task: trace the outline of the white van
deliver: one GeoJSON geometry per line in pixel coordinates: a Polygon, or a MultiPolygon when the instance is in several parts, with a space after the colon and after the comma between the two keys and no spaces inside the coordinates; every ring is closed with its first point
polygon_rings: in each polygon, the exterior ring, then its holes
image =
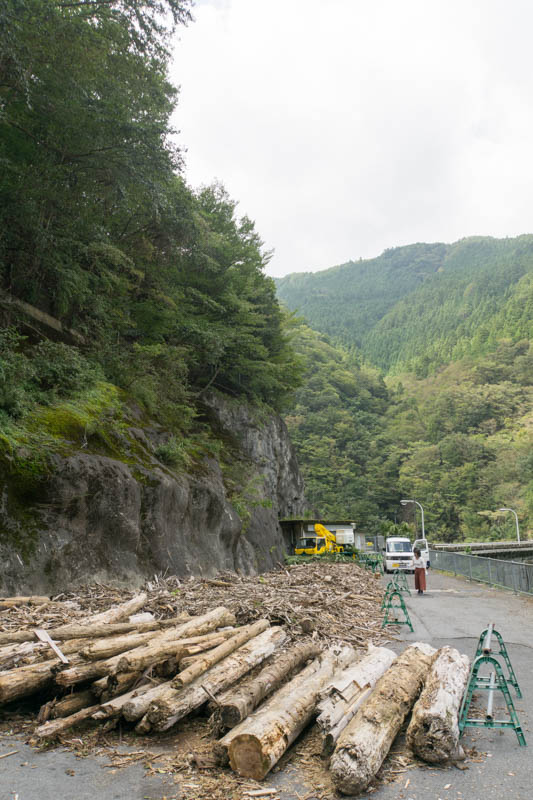
{"type": "Polygon", "coordinates": [[[410,540],[405,537],[390,537],[385,540],[384,557],[384,569],[385,573],[393,572],[397,569],[403,571],[410,572],[414,571],[412,546],[410,540]]]}
{"type": "Polygon", "coordinates": [[[421,558],[425,561],[426,568],[429,568],[430,564],[429,553],[429,549],[427,539],[419,539],[414,542],[413,547],[413,552],[415,548],[419,550],[421,554],[421,558]]]}

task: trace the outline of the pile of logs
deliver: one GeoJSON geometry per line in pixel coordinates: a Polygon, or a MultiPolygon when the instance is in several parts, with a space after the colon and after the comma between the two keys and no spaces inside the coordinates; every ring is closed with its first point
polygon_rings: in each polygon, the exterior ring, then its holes
{"type": "Polygon", "coordinates": [[[51,740],[86,719],[102,723],[107,729],[123,719],[141,734],[163,732],[202,707],[212,712],[211,729],[224,735],[212,744],[216,763],[229,766],[242,777],[262,780],[311,721],[317,722],[336,788],[347,795],[363,791],[375,777],[395,737],[412,710],[407,739],[415,754],[432,763],[459,758],[457,714],[468,675],[468,658],[447,647],[438,651],[423,642],[411,645],[399,656],[383,646],[356,650],[351,644],[294,637],[287,626],[273,625],[266,618],[237,626],[234,613],[222,605],[191,617],[187,612],[157,621],[150,613],[138,614],[146,606],[145,592],[109,609],[54,628],[0,631],[0,706],[35,694],[42,701],[32,741],[51,740]]]}

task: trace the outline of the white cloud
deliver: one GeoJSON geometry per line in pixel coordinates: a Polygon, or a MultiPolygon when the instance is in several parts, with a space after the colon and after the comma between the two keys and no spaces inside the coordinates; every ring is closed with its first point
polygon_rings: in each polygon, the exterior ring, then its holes
{"type": "Polygon", "coordinates": [[[276,249],[268,272],[279,275],[294,271],[322,269],[353,258],[376,256],[386,247],[418,241],[450,241],[473,234],[502,236],[531,231],[533,81],[529,37],[533,19],[533,7],[523,0],[401,0],[202,0],[195,8],[195,23],[179,33],[172,76],[182,89],[175,119],[186,154],[188,181],[194,185],[221,179],[244,213],[252,217],[268,248],[276,249]]]}

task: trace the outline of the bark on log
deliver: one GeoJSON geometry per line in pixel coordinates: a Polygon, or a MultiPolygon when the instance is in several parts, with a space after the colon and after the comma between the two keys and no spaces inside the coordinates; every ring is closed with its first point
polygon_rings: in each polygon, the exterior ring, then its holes
{"type": "Polygon", "coordinates": [[[436,654],[436,650],[426,643],[415,643],[409,647],[395,660],[390,668],[378,681],[372,693],[341,734],[331,760],[330,768],[336,788],[344,794],[356,794],[364,790],[373,779],[387,754],[393,741],[422,687],[436,654]]]}
{"type": "Polygon", "coordinates": [[[157,636],[147,645],[133,650],[119,657],[116,672],[123,672],[140,670],[152,663],[156,663],[158,659],[162,661],[174,655],[178,648],[165,648],[164,644],[170,640],[184,639],[191,636],[207,634],[219,627],[235,625],[235,616],[223,607],[219,607],[201,616],[193,618],[172,631],[168,631],[157,636]]]}
{"type": "Polygon", "coordinates": [[[93,682],[90,687],[91,690],[97,699],[101,699],[104,694],[109,691],[108,682],[108,676],[103,677],[98,679],[93,682]]]}
{"type": "Polygon", "coordinates": [[[92,615],[80,621],[82,625],[109,624],[121,621],[134,614],[142,608],[146,603],[148,595],[144,592],[121,604],[112,607],[103,612],[92,615]]]}
{"type": "Polygon", "coordinates": [[[118,660],[122,656],[118,655],[109,659],[86,663],[79,663],[55,673],[55,681],[57,685],[64,687],[72,686],[86,681],[93,680],[107,675],[115,670],[118,660]]]}
{"type": "Polygon", "coordinates": [[[231,768],[242,776],[259,780],[263,779],[291,744],[310,722],[313,716],[320,691],[336,670],[347,665],[355,659],[356,654],[352,647],[345,646],[341,648],[334,646],[324,652],[287,684],[279,690],[256,711],[238,725],[222,739],[215,751],[219,756],[221,747],[227,748],[231,768]]]}
{"type": "Polygon", "coordinates": [[[391,665],[397,656],[391,649],[370,646],[368,653],[355,664],[333,676],[331,683],[321,693],[321,698],[318,704],[318,712],[317,723],[324,735],[322,756],[330,756],[341,733],[355,715],[362,703],[370,693],[366,690],[373,688],[378,680],[391,665]]]}
{"type": "Polygon", "coordinates": [[[38,740],[55,738],[65,730],[76,725],[80,722],[90,717],[99,709],[99,705],[94,705],[85,708],[69,716],[47,722],[35,729],[32,738],[38,740]]]}
{"type": "Polygon", "coordinates": [[[101,702],[104,703],[116,696],[126,693],[142,680],[143,676],[143,673],[137,672],[133,672],[129,673],[122,673],[115,675],[109,676],[105,679],[106,683],[106,688],[100,695],[101,702]]]}
{"type": "Polygon", "coordinates": [[[0,598],[0,609],[3,609],[15,607],[22,605],[44,605],[49,604],[52,602],[49,597],[43,596],[16,596],[12,597],[4,597],[0,598]]]}
{"type": "Polygon", "coordinates": [[[197,678],[205,673],[213,666],[221,661],[240,647],[269,628],[271,623],[266,619],[262,619],[241,629],[234,633],[232,637],[197,660],[173,679],[172,683],[174,687],[179,688],[191,683],[197,678]]]}
{"type": "Polygon", "coordinates": [[[125,654],[119,654],[108,659],[82,664],[77,664],[58,673],[55,678],[57,684],[65,687],[118,672],[131,672],[140,671],[149,666],[174,655],[179,649],[180,642],[185,636],[193,634],[202,635],[221,625],[233,624],[235,617],[222,606],[212,611],[192,619],[175,628],[160,633],[153,637],[149,644],[134,649],[125,654]]]}
{"type": "Polygon", "coordinates": [[[281,654],[271,663],[264,667],[258,675],[252,678],[245,679],[237,688],[231,688],[218,697],[218,715],[222,724],[225,728],[232,728],[248,716],[258,705],[264,699],[290,678],[292,673],[310,659],[314,658],[320,653],[321,647],[314,641],[305,641],[296,644],[287,651],[281,654]]]}
{"type": "Polygon", "coordinates": [[[287,638],[287,633],[281,628],[273,626],[248,642],[186,687],[177,690],[171,686],[164,688],[152,702],[147,713],[148,719],[154,728],[159,731],[167,730],[178,721],[199,707],[213,696],[225,690],[237,680],[272,654],[287,638]]]}
{"type": "Polygon", "coordinates": [[[150,690],[154,685],[150,682],[147,683],[118,696],[110,699],[100,705],[96,712],[93,714],[93,718],[98,720],[110,718],[121,714],[125,705],[130,702],[133,698],[142,696],[150,690]]]}
{"type": "Polygon", "coordinates": [[[45,687],[52,682],[53,670],[60,663],[58,659],[48,661],[19,667],[4,673],[0,674],[0,703],[6,703],[19,698],[28,696],[45,687]]]}
{"type": "Polygon", "coordinates": [[[52,700],[42,706],[37,717],[37,722],[41,724],[46,722],[50,719],[55,719],[68,716],[88,706],[94,704],[96,697],[92,690],[84,690],[86,691],[73,693],[59,700],[57,699],[52,700]]]}
{"type": "MultiPolygon", "coordinates": [[[[167,629],[157,634],[153,632],[133,633],[81,643],[80,655],[87,660],[96,660],[105,659],[143,646],[148,643],[152,644],[159,640],[181,638],[182,634],[175,635],[175,629],[167,627],[167,629]]],[[[194,637],[188,637],[184,641],[191,647],[187,647],[187,652],[197,647],[197,652],[216,646],[232,636],[237,630],[230,629],[223,631],[218,631],[194,637]]]]}
{"type": "MultiPolygon", "coordinates": [[[[150,631],[156,631],[179,625],[189,620],[190,616],[186,611],[176,617],[163,620],[158,620],[142,623],[135,623],[127,622],[111,624],[100,623],[94,624],[78,622],[46,630],[54,640],[63,641],[67,639],[98,638],[134,632],[140,633],[150,631]]],[[[34,629],[19,631],[14,630],[0,633],[0,645],[18,642],[35,642],[35,636],[34,629]]]]}
{"type": "Polygon", "coordinates": [[[144,716],[148,710],[152,701],[156,699],[166,689],[172,688],[169,680],[144,692],[138,696],[133,692],[131,697],[124,705],[122,713],[126,720],[131,721],[137,720],[144,716]]]}
{"type": "Polygon", "coordinates": [[[430,672],[421,695],[414,707],[411,720],[407,732],[407,741],[413,752],[425,761],[431,763],[439,763],[463,757],[462,750],[459,746],[459,734],[458,719],[459,709],[469,676],[469,657],[462,655],[455,649],[447,646],[440,649],[430,672]]]}
{"type": "MultiPolygon", "coordinates": [[[[37,663],[44,656],[47,661],[52,653],[50,646],[47,642],[39,641],[34,642],[16,643],[0,648],[0,665],[3,671],[13,668],[19,660],[24,659],[28,663],[37,663]]],[[[83,646],[83,640],[73,639],[61,644],[61,649],[64,654],[71,654],[78,653],[81,646],[83,646]]]]}
{"type": "Polygon", "coordinates": [[[129,634],[109,637],[96,641],[86,640],[80,652],[81,657],[89,661],[105,659],[122,653],[128,650],[141,646],[153,638],[153,632],[148,632],[140,633],[136,632],[129,634]]]}

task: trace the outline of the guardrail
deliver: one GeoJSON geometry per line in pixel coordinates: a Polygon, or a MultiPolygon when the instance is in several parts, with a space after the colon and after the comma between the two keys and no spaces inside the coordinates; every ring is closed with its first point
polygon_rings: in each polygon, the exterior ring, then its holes
{"type": "Polygon", "coordinates": [[[453,552],[445,552],[430,549],[430,567],[466,577],[472,580],[495,586],[529,594],[533,594],[533,564],[485,557],[453,552]]]}

